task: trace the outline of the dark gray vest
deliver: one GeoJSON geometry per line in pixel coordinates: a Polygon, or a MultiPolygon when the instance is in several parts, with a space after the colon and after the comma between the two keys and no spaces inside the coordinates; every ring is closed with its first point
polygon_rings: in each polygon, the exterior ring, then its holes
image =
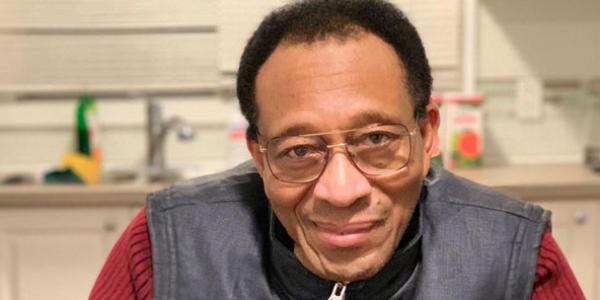
{"type": "MultiPolygon", "coordinates": [[[[181,183],[150,195],[148,199],[147,210],[152,246],[154,299],[280,299],[272,287],[268,270],[271,259],[269,241],[269,208],[260,177],[250,162],[226,172],[181,183]]],[[[393,299],[527,299],[531,297],[539,244],[550,214],[539,207],[518,201],[490,189],[456,176],[440,168],[432,168],[425,182],[426,196],[421,201],[421,261],[409,283],[395,295],[393,299]]]]}

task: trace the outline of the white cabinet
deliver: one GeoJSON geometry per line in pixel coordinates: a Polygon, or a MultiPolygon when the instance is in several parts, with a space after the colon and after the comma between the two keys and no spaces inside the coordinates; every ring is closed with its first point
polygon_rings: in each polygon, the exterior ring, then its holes
{"type": "MultiPolygon", "coordinates": [[[[461,37],[462,31],[461,25],[462,21],[462,0],[447,0],[443,1],[431,0],[393,0],[391,1],[405,13],[413,23],[422,38],[433,73],[435,89],[439,91],[459,90],[461,82],[461,57],[462,41],[461,37]]],[[[291,2],[290,0],[266,0],[254,1],[220,0],[218,25],[219,31],[219,70],[226,73],[233,73],[237,71],[239,60],[246,43],[264,16],[275,8],[291,2]]]]}
{"type": "Polygon", "coordinates": [[[600,201],[591,199],[587,200],[569,199],[562,200],[540,201],[536,203],[552,211],[552,233],[567,259],[587,299],[593,300],[600,299],[600,253],[598,250],[600,246],[600,201]]]}
{"type": "Polygon", "coordinates": [[[214,88],[219,79],[218,68],[217,30],[218,0],[180,0],[175,2],[166,0],[148,0],[128,1],[110,0],[100,1],[54,0],[50,3],[44,0],[1,0],[0,6],[0,90],[9,94],[32,93],[51,94],[56,92],[76,95],[84,91],[96,94],[106,92],[126,93],[132,91],[153,92],[157,91],[176,92],[182,89],[194,91],[214,88]]]}
{"type": "Polygon", "coordinates": [[[600,176],[582,165],[576,164],[559,164],[537,165],[528,164],[517,166],[491,167],[471,170],[461,170],[459,174],[477,182],[496,188],[526,201],[534,203],[552,211],[552,233],[567,259],[587,299],[594,300],[600,300],[600,243],[600,176]]]}
{"type": "Polygon", "coordinates": [[[50,300],[87,299],[92,286],[111,248],[137,209],[125,207],[105,208],[100,207],[80,208],[0,208],[0,300],[24,300],[45,299],[50,300]]]}

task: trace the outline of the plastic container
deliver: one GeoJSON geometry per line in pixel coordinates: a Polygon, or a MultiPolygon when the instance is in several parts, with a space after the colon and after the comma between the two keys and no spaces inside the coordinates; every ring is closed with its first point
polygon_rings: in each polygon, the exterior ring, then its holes
{"type": "Polygon", "coordinates": [[[80,97],[76,115],[77,131],[77,152],[90,157],[100,162],[102,157],[102,152],[100,146],[100,138],[98,118],[97,111],[94,99],[91,95],[85,94],[80,97]]]}
{"type": "Polygon", "coordinates": [[[449,169],[466,168],[473,168],[482,166],[483,142],[483,113],[481,107],[483,100],[483,96],[476,94],[471,95],[455,94],[450,94],[433,98],[432,101],[436,103],[440,106],[441,119],[440,130],[440,145],[442,156],[438,161],[442,161],[444,166],[449,169]]]}

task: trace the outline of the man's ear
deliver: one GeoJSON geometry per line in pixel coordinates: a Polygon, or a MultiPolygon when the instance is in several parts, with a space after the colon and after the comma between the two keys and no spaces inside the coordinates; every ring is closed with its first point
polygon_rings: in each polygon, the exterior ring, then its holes
{"type": "Polygon", "coordinates": [[[257,169],[262,178],[263,174],[264,176],[265,165],[263,153],[259,151],[260,147],[257,140],[247,139],[246,140],[247,148],[251,155],[255,163],[257,169]]]}
{"type": "Polygon", "coordinates": [[[440,154],[440,140],[438,132],[439,127],[440,123],[440,113],[438,108],[436,104],[430,103],[426,108],[426,116],[420,123],[420,128],[423,145],[423,162],[424,170],[425,174],[429,169],[430,163],[431,158],[435,156],[440,154]]]}
{"type": "Polygon", "coordinates": [[[426,109],[426,118],[424,126],[421,127],[421,133],[423,137],[424,141],[424,151],[432,157],[440,154],[440,141],[438,132],[440,124],[440,114],[439,109],[435,103],[430,103],[426,109]]]}

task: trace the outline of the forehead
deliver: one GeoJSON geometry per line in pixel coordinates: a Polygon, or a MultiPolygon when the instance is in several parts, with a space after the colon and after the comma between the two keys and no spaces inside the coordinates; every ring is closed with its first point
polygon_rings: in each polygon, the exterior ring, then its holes
{"type": "Polygon", "coordinates": [[[256,81],[256,100],[258,115],[258,128],[262,135],[269,137],[281,135],[293,129],[298,134],[360,127],[369,123],[406,123],[412,120],[413,105],[406,87],[404,67],[393,48],[378,37],[368,32],[345,40],[332,38],[308,44],[304,43],[296,44],[284,42],[278,46],[259,71],[256,81]]]}

